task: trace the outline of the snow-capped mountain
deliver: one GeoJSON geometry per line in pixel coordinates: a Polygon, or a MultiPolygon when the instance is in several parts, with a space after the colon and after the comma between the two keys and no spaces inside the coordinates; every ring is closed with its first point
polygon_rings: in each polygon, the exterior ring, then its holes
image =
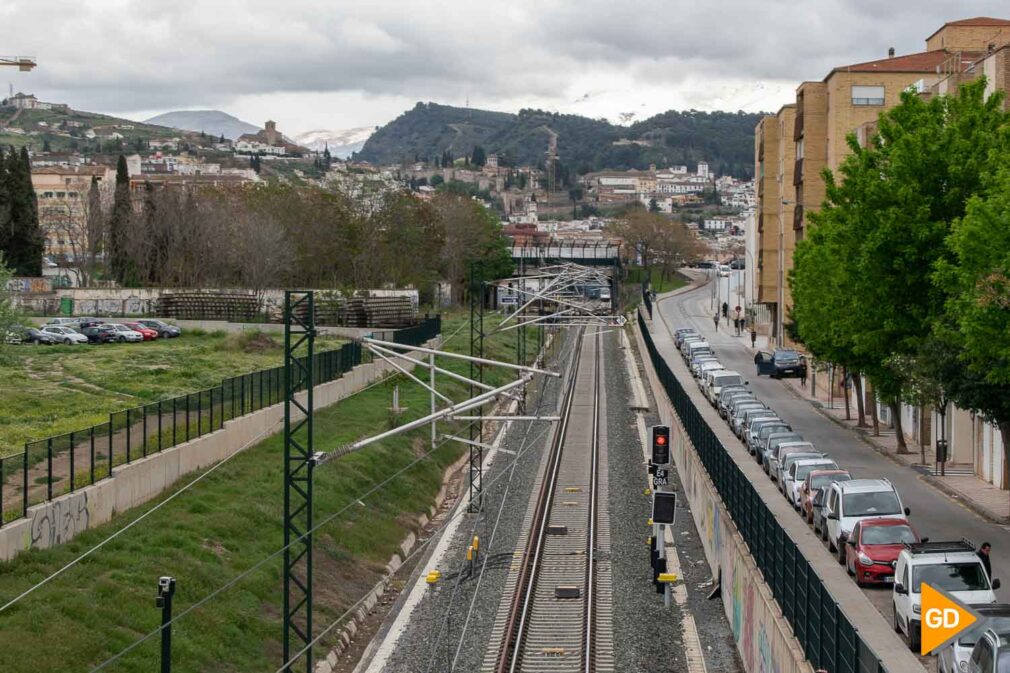
{"type": "Polygon", "coordinates": [[[360,150],[374,131],[375,127],[359,127],[345,130],[314,130],[295,135],[294,140],[297,144],[321,152],[327,145],[332,156],[343,159],[348,157],[352,153],[360,150]]]}

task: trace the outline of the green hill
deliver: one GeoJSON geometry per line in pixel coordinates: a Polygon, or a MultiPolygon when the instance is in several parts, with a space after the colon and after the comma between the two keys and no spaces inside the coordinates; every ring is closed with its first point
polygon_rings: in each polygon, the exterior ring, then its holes
{"type": "Polygon", "coordinates": [[[148,140],[164,138],[180,138],[180,142],[195,146],[208,146],[214,143],[218,138],[187,131],[61,107],[48,110],[19,110],[10,106],[0,106],[0,145],[28,146],[39,152],[47,147],[51,152],[114,153],[125,151],[146,151],[148,140]]]}
{"type": "Polygon", "coordinates": [[[421,158],[434,159],[447,150],[457,157],[468,156],[476,145],[506,158],[509,163],[520,165],[537,165],[542,163],[551,132],[558,134],[558,158],[568,169],[582,173],[603,169],[647,168],[651,164],[662,166],[686,164],[691,168],[699,161],[707,161],[717,173],[751,178],[753,172],[754,128],[762,114],[720,112],[670,111],[628,126],[618,126],[604,120],[526,109],[514,114],[445,106],[432,103],[418,103],[415,107],[376,131],[354,158],[379,164],[389,164],[421,158]]]}

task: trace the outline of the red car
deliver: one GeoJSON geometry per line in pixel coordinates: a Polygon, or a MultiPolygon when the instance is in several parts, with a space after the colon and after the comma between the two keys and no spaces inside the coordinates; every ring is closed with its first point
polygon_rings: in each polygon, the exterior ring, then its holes
{"type": "Polygon", "coordinates": [[[849,481],[851,477],[848,471],[840,469],[832,469],[828,470],[812,470],[809,474],[800,488],[800,513],[808,523],[813,524],[813,500],[822,489],[837,481],[849,481]]]}
{"type": "Polygon", "coordinates": [[[125,322],[124,324],[131,329],[141,334],[143,338],[143,341],[154,340],[158,338],[159,334],[158,332],[138,322],[125,322]]]}
{"type": "Polygon", "coordinates": [[[875,584],[892,584],[894,579],[894,565],[905,543],[927,542],[928,538],[922,540],[906,519],[871,518],[857,521],[845,545],[846,567],[850,575],[854,575],[858,585],[875,584]]]}

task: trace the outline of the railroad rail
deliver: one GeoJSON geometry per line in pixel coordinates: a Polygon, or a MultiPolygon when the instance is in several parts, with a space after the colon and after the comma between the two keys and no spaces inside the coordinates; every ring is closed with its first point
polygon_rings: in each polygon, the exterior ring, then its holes
{"type": "Polygon", "coordinates": [[[601,442],[602,335],[579,332],[572,336],[577,340],[562,406],[562,419],[556,427],[519,537],[526,540],[522,549],[516,552],[482,669],[485,673],[550,672],[608,673],[614,670],[612,614],[612,582],[605,442],[601,442]]]}

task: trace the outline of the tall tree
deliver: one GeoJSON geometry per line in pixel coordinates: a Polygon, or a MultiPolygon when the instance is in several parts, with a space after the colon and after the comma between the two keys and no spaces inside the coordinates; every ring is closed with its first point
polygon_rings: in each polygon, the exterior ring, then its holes
{"type": "Polygon", "coordinates": [[[41,276],[44,237],[39,224],[37,199],[31,179],[31,168],[27,150],[23,148],[20,153],[12,147],[6,155],[0,150],[0,252],[4,253],[9,267],[16,276],[41,276]]]}
{"type": "Polygon", "coordinates": [[[122,285],[127,281],[128,267],[128,261],[127,238],[133,217],[130,189],[128,168],[125,156],[120,155],[118,159],[115,188],[112,208],[109,219],[107,241],[108,245],[107,252],[108,267],[111,277],[122,285]]]}

